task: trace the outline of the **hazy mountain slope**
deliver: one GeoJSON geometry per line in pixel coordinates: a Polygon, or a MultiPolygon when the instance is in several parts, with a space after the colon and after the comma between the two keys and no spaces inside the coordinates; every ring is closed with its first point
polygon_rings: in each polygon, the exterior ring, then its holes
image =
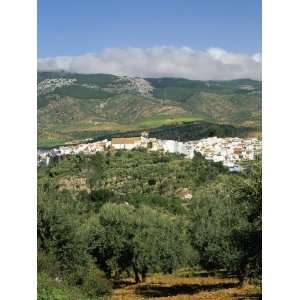
{"type": "Polygon", "coordinates": [[[194,121],[201,120],[217,123],[225,123],[237,125],[248,125],[259,127],[261,114],[261,82],[250,80],[216,81],[200,81],[172,78],[153,78],[147,79],[122,77],[104,74],[75,74],[63,72],[38,72],[38,136],[40,145],[49,145],[89,137],[98,136],[101,132],[114,131],[125,131],[194,121]]]}

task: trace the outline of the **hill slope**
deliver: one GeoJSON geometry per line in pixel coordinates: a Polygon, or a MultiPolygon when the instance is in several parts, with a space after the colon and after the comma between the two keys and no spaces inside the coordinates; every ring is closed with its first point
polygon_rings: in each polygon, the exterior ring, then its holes
{"type": "Polygon", "coordinates": [[[39,145],[44,146],[62,143],[90,137],[94,137],[106,132],[119,132],[153,128],[165,125],[180,124],[188,122],[205,121],[242,126],[260,127],[261,109],[261,82],[250,80],[216,81],[201,81],[172,78],[150,78],[146,79],[125,77],[103,74],[76,74],[61,72],[38,72],[38,137],[39,145]]]}

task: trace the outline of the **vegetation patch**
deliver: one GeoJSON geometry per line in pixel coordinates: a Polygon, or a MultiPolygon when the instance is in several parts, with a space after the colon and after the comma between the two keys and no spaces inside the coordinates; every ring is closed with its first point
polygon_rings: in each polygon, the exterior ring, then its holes
{"type": "Polygon", "coordinates": [[[41,165],[38,169],[38,251],[39,299],[95,299],[101,297],[112,297],[112,299],[127,299],[160,298],[183,299],[190,297],[197,299],[226,299],[247,296],[258,300],[261,294],[259,283],[261,279],[261,164],[260,160],[247,163],[245,171],[239,174],[230,173],[222,165],[208,161],[198,154],[191,160],[187,159],[180,155],[155,152],[151,153],[141,150],[126,151],[119,150],[93,155],[76,155],[50,159],[49,166],[41,165]],[[183,199],[182,192],[192,194],[192,199],[183,199]]]}

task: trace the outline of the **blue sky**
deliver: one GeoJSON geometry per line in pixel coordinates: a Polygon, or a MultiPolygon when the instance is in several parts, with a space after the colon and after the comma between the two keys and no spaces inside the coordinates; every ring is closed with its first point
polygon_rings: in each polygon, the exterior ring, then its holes
{"type": "Polygon", "coordinates": [[[61,56],[72,56],[98,52],[105,48],[133,47],[146,48],[161,46],[186,47],[203,50],[213,47],[223,48],[227,51],[238,53],[253,54],[261,51],[261,0],[85,0],[38,0],[38,58],[61,56]]]}

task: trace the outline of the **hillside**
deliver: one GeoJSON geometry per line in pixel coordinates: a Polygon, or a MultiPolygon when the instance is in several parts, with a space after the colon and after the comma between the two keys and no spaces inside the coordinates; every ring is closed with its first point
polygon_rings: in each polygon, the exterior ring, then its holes
{"type": "Polygon", "coordinates": [[[252,127],[254,131],[260,129],[261,107],[261,82],[246,79],[227,81],[202,81],[173,78],[133,78],[102,74],[75,74],[63,72],[38,72],[38,142],[40,146],[48,146],[101,135],[110,132],[121,132],[155,128],[165,125],[175,125],[194,122],[205,121],[212,123],[229,124],[236,126],[252,127]]]}
{"type": "Polygon", "coordinates": [[[51,159],[49,165],[39,165],[37,172],[37,184],[38,204],[37,208],[38,274],[38,289],[39,299],[75,299],[84,300],[107,299],[240,299],[261,299],[261,160],[252,161],[242,173],[231,173],[220,164],[205,159],[200,154],[189,160],[177,154],[144,151],[140,149],[130,151],[112,150],[94,155],[68,155],[51,159]]]}

